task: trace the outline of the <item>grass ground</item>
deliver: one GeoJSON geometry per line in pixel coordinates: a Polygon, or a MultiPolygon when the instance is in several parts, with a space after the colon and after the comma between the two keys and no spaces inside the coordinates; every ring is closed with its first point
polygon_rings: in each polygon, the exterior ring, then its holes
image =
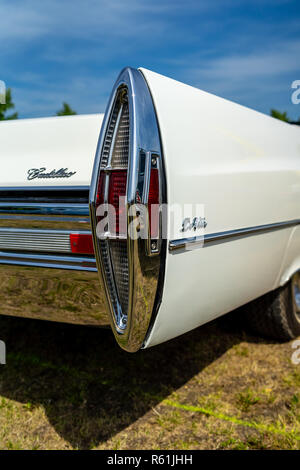
{"type": "Polygon", "coordinates": [[[279,344],[248,335],[229,317],[216,321],[168,343],[132,355],[124,352],[117,347],[110,331],[5,317],[0,317],[0,338],[7,343],[7,365],[0,365],[0,449],[300,449],[300,366],[291,364],[291,343],[279,344]]]}

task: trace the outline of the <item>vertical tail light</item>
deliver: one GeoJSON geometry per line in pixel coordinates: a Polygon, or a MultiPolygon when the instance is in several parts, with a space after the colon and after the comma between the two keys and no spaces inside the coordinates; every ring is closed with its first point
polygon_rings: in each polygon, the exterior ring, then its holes
{"type": "Polygon", "coordinates": [[[97,149],[90,193],[90,207],[93,231],[96,260],[106,294],[112,329],[119,344],[128,351],[135,351],[142,347],[150,325],[160,303],[159,296],[162,290],[165,245],[161,239],[161,231],[160,208],[165,196],[165,187],[160,139],[156,115],[149,89],[141,72],[127,67],[120,75],[114,87],[104,119],[97,149]],[[149,224],[146,230],[141,230],[142,223],[139,219],[139,214],[146,211],[149,224]]]}
{"type": "Polygon", "coordinates": [[[108,199],[108,203],[114,210],[114,217],[112,218],[110,230],[113,235],[117,236],[122,235],[126,237],[126,230],[127,226],[126,222],[126,204],[125,200],[126,194],[127,174],[127,170],[115,170],[111,172],[109,182],[108,199]]]}
{"type": "Polygon", "coordinates": [[[148,201],[149,221],[150,236],[153,241],[158,239],[159,233],[159,176],[157,168],[151,168],[150,176],[149,189],[148,201]]]}

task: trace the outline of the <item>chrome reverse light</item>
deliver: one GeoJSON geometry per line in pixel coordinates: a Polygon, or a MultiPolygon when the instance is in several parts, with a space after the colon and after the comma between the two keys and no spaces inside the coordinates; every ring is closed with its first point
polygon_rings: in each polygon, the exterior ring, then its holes
{"type": "Polygon", "coordinates": [[[166,201],[166,196],[161,144],[155,110],[147,84],[141,72],[127,67],[120,74],[113,89],[103,122],[97,149],[90,191],[90,209],[96,260],[106,294],[112,329],[120,346],[129,351],[135,351],[141,348],[148,333],[151,320],[154,316],[159,305],[163,279],[163,262],[165,250],[165,244],[162,239],[162,222],[161,207],[166,201]]]}

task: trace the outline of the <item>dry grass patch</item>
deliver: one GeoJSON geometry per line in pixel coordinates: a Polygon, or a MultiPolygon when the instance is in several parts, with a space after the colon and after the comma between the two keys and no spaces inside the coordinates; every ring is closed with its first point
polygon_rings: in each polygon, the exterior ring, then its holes
{"type": "Polygon", "coordinates": [[[118,349],[110,331],[0,317],[0,338],[6,341],[8,357],[6,366],[0,366],[0,449],[281,449],[300,449],[300,368],[290,363],[292,349],[290,344],[278,344],[247,335],[240,326],[224,319],[214,322],[169,343],[132,355],[118,349]]]}

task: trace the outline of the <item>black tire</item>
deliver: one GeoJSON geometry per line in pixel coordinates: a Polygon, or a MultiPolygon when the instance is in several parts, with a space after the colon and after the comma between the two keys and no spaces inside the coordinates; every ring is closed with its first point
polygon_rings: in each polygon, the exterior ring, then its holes
{"type": "Polygon", "coordinates": [[[300,292],[300,273],[296,273],[290,281],[286,285],[268,293],[246,305],[246,324],[250,327],[251,331],[259,335],[281,341],[288,341],[300,336],[300,304],[299,300],[300,292]]]}

